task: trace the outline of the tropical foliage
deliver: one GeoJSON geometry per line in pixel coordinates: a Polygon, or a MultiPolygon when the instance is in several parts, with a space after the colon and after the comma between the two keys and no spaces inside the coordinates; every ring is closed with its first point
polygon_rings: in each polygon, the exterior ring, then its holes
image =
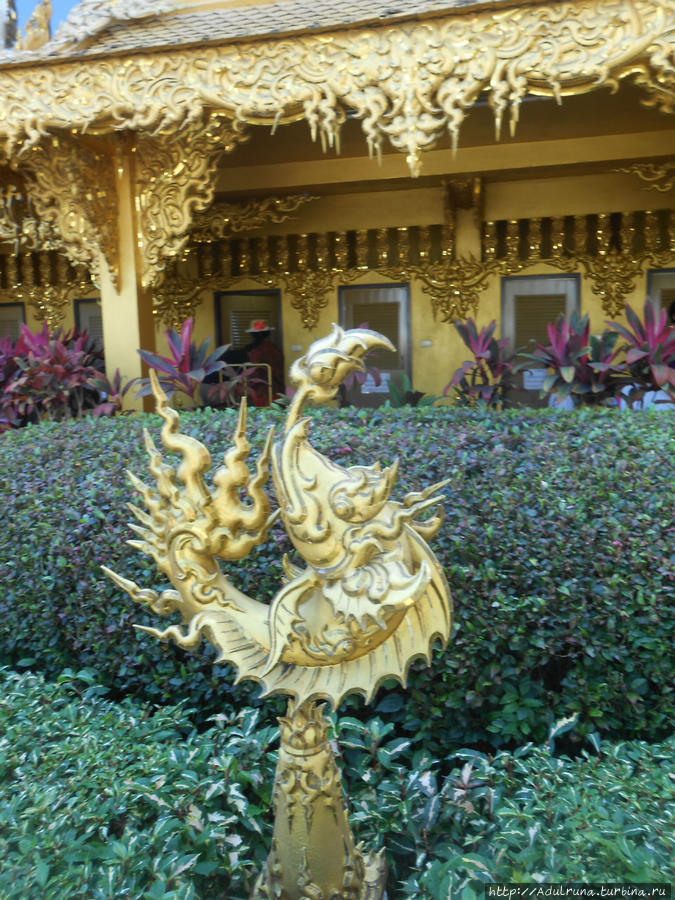
{"type": "Polygon", "coordinates": [[[0,406],[2,418],[6,427],[49,419],[76,418],[96,408],[99,399],[95,384],[101,377],[103,365],[102,347],[85,333],[72,331],[62,335],[60,330],[50,334],[46,322],[38,333],[34,333],[25,325],[21,325],[21,335],[15,344],[6,337],[0,346],[0,371],[1,385],[0,406]]]}
{"type": "Polygon", "coordinates": [[[562,313],[555,323],[549,323],[547,329],[549,345],[538,343],[533,352],[520,354],[525,360],[533,361],[549,370],[542,387],[542,395],[553,395],[559,404],[569,396],[582,403],[591,405],[604,404],[615,397],[620,387],[617,377],[621,369],[616,362],[618,351],[616,347],[618,334],[606,331],[600,336],[591,335],[588,315],[580,316],[575,313],[568,320],[562,313]]]}
{"type": "Polygon", "coordinates": [[[434,395],[428,394],[414,389],[407,373],[401,372],[391,377],[388,384],[388,402],[391,407],[396,408],[400,408],[405,406],[416,407],[429,407],[434,405],[439,398],[434,395]]]}
{"type": "Polygon", "coordinates": [[[621,349],[625,352],[625,368],[632,388],[630,395],[632,400],[641,399],[647,391],[662,390],[675,402],[675,326],[667,324],[667,317],[665,309],[658,311],[648,299],[644,304],[643,321],[630,306],[626,306],[627,327],[615,322],[607,322],[610,332],[625,339],[621,349]]]}
{"type": "MultiPolygon", "coordinates": [[[[180,334],[173,329],[168,329],[165,333],[171,354],[166,357],[143,350],[138,351],[145,363],[157,372],[160,385],[166,394],[172,398],[177,392],[187,397],[191,405],[200,406],[204,404],[217,407],[229,407],[238,404],[244,395],[253,396],[256,384],[268,384],[266,380],[256,376],[254,367],[234,368],[224,361],[224,356],[230,345],[221,345],[210,351],[209,337],[199,346],[192,341],[193,319],[188,319],[182,325],[180,334]],[[211,378],[218,373],[220,379],[211,378]]],[[[149,378],[138,379],[140,387],[137,391],[137,397],[151,396],[152,388],[149,378]]]]}
{"type": "Polygon", "coordinates": [[[444,396],[448,396],[452,391],[459,405],[464,406],[482,405],[496,409],[503,409],[513,382],[514,368],[514,354],[509,351],[507,339],[498,340],[493,336],[497,325],[495,320],[479,331],[474,320],[470,317],[464,322],[456,320],[454,326],[464,343],[473,355],[473,359],[464,362],[455,372],[450,382],[444,389],[444,396]]]}
{"type": "MultiPolygon", "coordinates": [[[[448,651],[436,651],[431,669],[415,664],[406,692],[389,683],[375,701],[378,714],[396,723],[399,735],[419,734],[432,749],[462,745],[504,747],[545,738],[549,720],[578,715],[577,725],[565,738],[572,746],[587,733],[655,739],[665,734],[674,712],[673,684],[663,663],[673,644],[672,598],[675,578],[672,494],[675,459],[663,450],[675,439],[675,421],[672,416],[599,410],[558,413],[513,410],[487,417],[482,410],[386,408],[319,412],[312,425],[316,448],[348,465],[404,458],[397,495],[448,477],[446,519],[433,545],[451,583],[459,623],[448,651]]],[[[134,497],[124,475],[127,468],[142,476],[148,470],[141,430],[147,425],[158,444],[159,418],[142,416],[42,424],[36,429],[8,432],[0,443],[0,497],[5,521],[0,536],[0,663],[41,668],[53,676],[65,668],[95,668],[115,696],[134,695],[159,703],[187,698],[199,718],[253,701],[259,689],[246,683],[234,688],[231,673],[214,663],[208,646],[189,654],[138,634],[131,623],[159,625],[156,615],[135,605],[100,573],[102,563],[145,586],[165,587],[152,560],[129,548],[126,503],[134,497]]],[[[262,600],[270,599],[282,581],[281,554],[292,550],[280,529],[273,528],[267,542],[229,571],[238,588],[262,600]]],[[[206,443],[216,460],[232,439],[234,411],[184,413],[185,427],[206,443]]],[[[268,426],[282,421],[275,410],[257,410],[249,434],[253,455],[259,452],[268,426]]],[[[363,703],[356,697],[344,707],[360,717],[363,703]]],[[[270,715],[280,707],[266,700],[270,715]]]]}
{"type": "MultiPolygon", "coordinates": [[[[165,333],[169,346],[170,355],[165,357],[142,349],[138,351],[143,361],[157,372],[160,385],[165,393],[171,397],[176,393],[181,393],[194,402],[199,403],[198,390],[207,377],[225,368],[225,363],[221,358],[227,349],[226,345],[219,346],[209,353],[210,339],[207,339],[199,346],[192,342],[193,320],[188,318],[182,325],[180,335],[175,329],[168,329],[165,333]]],[[[150,379],[141,379],[137,397],[150,396],[152,391],[150,379]]]]}
{"type": "MultiPolygon", "coordinates": [[[[125,897],[152,900],[246,900],[269,849],[271,837],[270,807],[277,740],[276,729],[261,722],[258,711],[244,708],[231,716],[216,716],[202,733],[195,731],[185,710],[175,706],[156,711],[110,702],[90,671],[62,673],[54,685],[32,675],[0,674],[0,896],[10,898],[125,897]]],[[[622,742],[613,746],[593,735],[577,759],[552,756],[548,745],[489,755],[451,747],[436,756],[417,738],[400,739],[387,717],[376,717],[366,725],[348,716],[335,721],[355,834],[369,847],[385,847],[390,867],[388,895],[393,900],[445,900],[449,896],[479,900],[485,885],[497,882],[661,882],[672,880],[674,856],[671,825],[675,808],[669,772],[675,745],[673,739],[660,744],[622,742]]],[[[552,735],[570,723],[561,723],[550,730],[552,735]]]]}

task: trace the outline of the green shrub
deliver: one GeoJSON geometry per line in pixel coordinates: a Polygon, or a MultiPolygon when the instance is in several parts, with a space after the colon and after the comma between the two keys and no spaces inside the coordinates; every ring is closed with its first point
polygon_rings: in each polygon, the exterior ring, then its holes
{"type": "MultiPolygon", "coordinates": [[[[194,730],[186,710],[171,706],[151,714],[127,700],[117,706],[101,696],[89,672],[63,673],[55,685],[32,675],[0,674],[0,898],[34,900],[128,898],[132,900],[245,900],[270,846],[272,825],[270,807],[277,730],[260,726],[257,710],[242,709],[236,718],[219,717],[204,734],[194,730]]],[[[391,899],[438,900],[453,895],[468,900],[481,896],[481,882],[573,881],[582,882],[667,881],[674,854],[670,824],[675,810],[669,767],[675,747],[675,739],[659,745],[596,742],[597,752],[575,760],[553,758],[546,748],[529,748],[488,757],[471,750],[434,760],[420,741],[395,738],[392,724],[375,718],[368,726],[346,717],[336,722],[355,835],[369,846],[385,847],[391,869],[389,895],[391,899]]]]}
{"type": "MultiPolygon", "coordinates": [[[[376,697],[375,712],[397,723],[400,734],[420,733],[431,748],[507,746],[545,738],[551,720],[577,715],[576,740],[591,730],[614,736],[658,739],[673,721],[673,689],[664,660],[672,646],[674,566],[672,500],[675,419],[662,413],[516,411],[492,415],[475,410],[366,410],[321,412],[313,427],[314,444],[342,464],[401,458],[400,493],[449,476],[445,523],[433,545],[447,573],[455,600],[457,628],[449,649],[436,652],[431,669],[415,664],[407,693],[394,685],[376,697]]],[[[159,704],[186,698],[201,718],[253,700],[255,685],[232,687],[231,673],[214,665],[209,647],[190,654],[137,633],[131,623],[159,624],[157,616],[133,605],[99,570],[103,563],[145,587],[164,587],[152,561],[129,547],[126,502],[133,498],[123,471],[147,472],[140,431],[145,423],[158,432],[155,416],[45,424],[5,434],[0,442],[3,526],[0,536],[0,661],[58,673],[63,667],[96,669],[116,696],[134,695],[159,704]]],[[[281,553],[291,548],[280,527],[247,560],[227,566],[235,585],[261,599],[270,598],[281,582],[281,553]]],[[[204,440],[216,461],[230,441],[235,413],[208,411],[184,415],[185,431],[204,440]]],[[[251,442],[258,451],[269,423],[280,420],[280,412],[257,410],[251,416],[251,442]]],[[[359,715],[361,700],[355,697],[344,708],[359,715]]],[[[265,702],[275,712],[280,703],[265,702]]]]}

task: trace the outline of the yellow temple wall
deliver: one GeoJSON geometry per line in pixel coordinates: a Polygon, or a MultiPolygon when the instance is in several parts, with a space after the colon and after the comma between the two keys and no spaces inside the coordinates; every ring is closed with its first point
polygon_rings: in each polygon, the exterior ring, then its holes
{"type": "MultiPolygon", "coordinates": [[[[497,181],[486,184],[482,217],[486,221],[502,219],[634,211],[675,205],[675,191],[665,194],[649,193],[639,186],[639,182],[623,174],[608,174],[543,178],[524,181],[497,181]]],[[[440,224],[444,215],[444,193],[439,187],[411,188],[402,190],[361,192],[327,196],[310,202],[288,221],[265,229],[265,233],[278,235],[387,227],[440,224]]],[[[427,393],[440,394],[455,370],[469,355],[452,325],[435,318],[431,301],[418,279],[412,277],[410,284],[411,367],[413,387],[427,393]]],[[[332,322],[339,322],[338,285],[328,296],[327,305],[320,310],[318,326],[311,332],[302,326],[300,314],[292,305],[292,295],[281,287],[284,355],[287,368],[317,338],[327,333],[332,322]]],[[[591,283],[578,267],[580,278],[580,307],[582,313],[588,313],[593,332],[602,331],[609,316],[603,311],[601,298],[593,293],[591,283]]],[[[501,278],[494,276],[481,296],[476,318],[479,329],[495,318],[501,326],[501,278]]],[[[215,334],[213,295],[205,296],[197,316],[195,339],[200,340],[215,334]]],[[[635,288],[625,299],[635,308],[641,309],[646,294],[647,274],[645,269],[635,280],[635,288]]],[[[387,283],[391,279],[377,271],[367,271],[349,284],[387,283]]],[[[522,275],[561,275],[557,269],[542,263],[527,266],[522,275]]],[[[260,290],[262,286],[253,279],[242,279],[231,290],[260,290]]]]}
{"type": "MultiPolygon", "coordinates": [[[[486,181],[480,218],[485,221],[522,218],[618,212],[675,207],[675,189],[665,193],[647,192],[637,179],[624,174],[606,173],[512,180],[506,176],[486,181]]],[[[264,229],[271,235],[437,224],[444,222],[444,188],[396,180],[392,189],[360,190],[329,194],[307,203],[288,221],[264,229]]],[[[410,284],[411,367],[413,387],[428,393],[440,394],[455,370],[469,354],[451,324],[435,318],[430,297],[423,292],[421,282],[413,277],[410,284]]],[[[338,284],[328,297],[326,306],[320,310],[318,325],[311,333],[302,324],[300,312],[293,308],[291,294],[281,286],[283,352],[287,368],[315,339],[327,333],[332,322],[339,322],[338,284]]],[[[495,318],[501,327],[501,280],[492,276],[482,295],[475,317],[480,328],[495,318]]],[[[196,315],[194,338],[197,343],[211,337],[215,347],[216,329],[213,292],[205,291],[196,315]]],[[[592,331],[601,332],[608,317],[602,308],[601,299],[591,291],[592,284],[581,274],[581,313],[589,313],[592,331]]],[[[644,270],[635,282],[635,288],[626,299],[633,307],[641,308],[646,292],[647,274],[644,270]]],[[[385,283],[391,279],[376,271],[368,271],[349,284],[385,283]]],[[[464,230],[457,234],[457,241],[475,245],[478,232],[470,233],[470,214],[464,215],[464,230]]],[[[526,267],[522,275],[556,275],[559,271],[543,263],[526,267]]],[[[231,285],[231,291],[261,290],[261,284],[247,277],[231,285]]],[[[27,324],[34,330],[41,326],[40,317],[28,303],[25,307],[27,324]]],[[[166,353],[165,326],[157,321],[157,352],[166,353]]],[[[74,304],[67,305],[62,323],[65,330],[75,325],[74,304]]],[[[127,327],[123,316],[114,324],[124,336],[127,327]]],[[[8,291],[3,292],[4,303],[14,299],[8,291]]],[[[110,359],[112,370],[121,363],[110,359]]]]}

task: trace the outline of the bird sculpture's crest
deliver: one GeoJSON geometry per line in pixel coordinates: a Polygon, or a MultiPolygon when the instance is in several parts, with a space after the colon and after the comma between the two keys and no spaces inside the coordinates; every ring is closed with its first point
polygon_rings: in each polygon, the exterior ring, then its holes
{"type": "Polygon", "coordinates": [[[132,526],[141,539],[129,542],[151,556],[174,587],[158,595],[106,569],[107,574],[135,600],[162,614],[179,611],[185,627],[141,628],[161,640],[171,639],[184,648],[195,647],[204,636],[219,650],[219,661],[233,664],[241,677],[261,682],[265,693],[287,693],[299,704],[324,698],[336,707],[347,693],[360,692],[369,700],[385,678],[395,677],[404,683],[408,666],[416,656],[428,658],[434,639],[448,640],[451,626],[451,599],[446,579],[426,541],[435,535],[442,521],[439,492],[445,482],[405,495],[400,503],[391,499],[398,464],[341,467],[313,448],[309,441],[310,419],[300,417],[306,402],[329,403],[348,373],[364,368],[363,355],[375,348],[394,349],[388,340],[375,332],[359,329],[345,331],[334,325],[331,335],[314,343],[291,368],[291,380],[296,390],[281,438],[269,433],[253,474],[247,466],[246,403],[242,403],[232,445],[208,486],[203,478],[211,465],[210,453],[198,440],[180,433],[178,416],[154,379],[157,409],[164,422],[161,433],[164,447],[183,458],[175,468],[165,462],[146,431],[145,439],[154,487],[129,475],[146,508],[130,506],[139,523],[132,526]],[[284,558],[285,581],[269,605],[243,594],[224,574],[219,562],[240,560],[265,539],[269,529],[279,516],[303,566],[284,558]],[[273,513],[264,486],[271,471],[279,508],[273,513]]]}

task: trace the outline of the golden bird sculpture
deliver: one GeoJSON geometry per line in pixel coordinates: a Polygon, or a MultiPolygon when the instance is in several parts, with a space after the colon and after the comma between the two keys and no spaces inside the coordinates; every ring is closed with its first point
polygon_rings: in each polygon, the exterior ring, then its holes
{"type": "MultiPolygon", "coordinates": [[[[128,543],[151,556],[173,587],[161,593],[143,588],[104,567],[104,571],[134,599],[162,615],[178,611],[184,623],[163,629],[135,626],[161,640],[173,640],[183,648],[194,648],[204,637],[218,649],[218,661],[232,663],[238,676],[260,682],[264,694],[283,693],[290,696],[289,718],[281,720],[282,741],[292,766],[300,745],[308,763],[310,744],[319,755],[326,753],[325,731],[315,703],[325,699],[336,709],[344,696],[358,691],[369,701],[385,679],[395,678],[405,685],[408,666],[417,657],[429,658],[434,640],[448,641],[453,606],[444,573],[427,543],[442,525],[442,482],[392,500],[398,464],[341,466],[317,451],[310,443],[311,417],[301,416],[307,405],[331,403],[348,374],[365,369],[364,356],[377,348],[395,350],[388,338],[367,329],[344,330],[335,324],[330,335],[313,343],[306,354],[292,365],[289,379],[296,390],[287,413],[283,434],[276,440],[271,428],[253,473],[247,465],[250,448],[246,437],[247,409],[243,400],[231,446],[208,485],[204,477],[211,467],[211,454],[199,441],[180,432],[179,418],[151,373],[164,448],[182,457],[175,468],[165,462],[147,432],[144,436],[154,487],[129,474],[145,508],[129,505],[139,523],[132,525],[139,538],[128,543]],[[243,558],[264,539],[279,516],[302,564],[283,558],[284,581],[269,605],[246,595],[224,574],[219,561],[230,563],[243,558]],[[264,487],[271,472],[278,508],[274,513],[264,487]]],[[[283,865],[284,851],[277,838],[255,896],[301,897],[292,886],[297,879],[313,885],[309,869],[325,867],[324,855],[306,850],[318,842],[310,836],[311,822],[288,829],[289,792],[277,789],[274,807],[285,809],[284,843],[304,848],[283,865]],[[285,885],[273,893],[273,878],[285,885]]],[[[374,882],[382,879],[382,858],[361,859],[343,814],[338,828],[346,858],[322,876],[325,897],[378,897],[374,882]]],[[[335,839],[326,823],[317,830],[327,842],[335,839]]],[[[311,764],[332,772],[335,767],[317,759],[311,764]]]]}

